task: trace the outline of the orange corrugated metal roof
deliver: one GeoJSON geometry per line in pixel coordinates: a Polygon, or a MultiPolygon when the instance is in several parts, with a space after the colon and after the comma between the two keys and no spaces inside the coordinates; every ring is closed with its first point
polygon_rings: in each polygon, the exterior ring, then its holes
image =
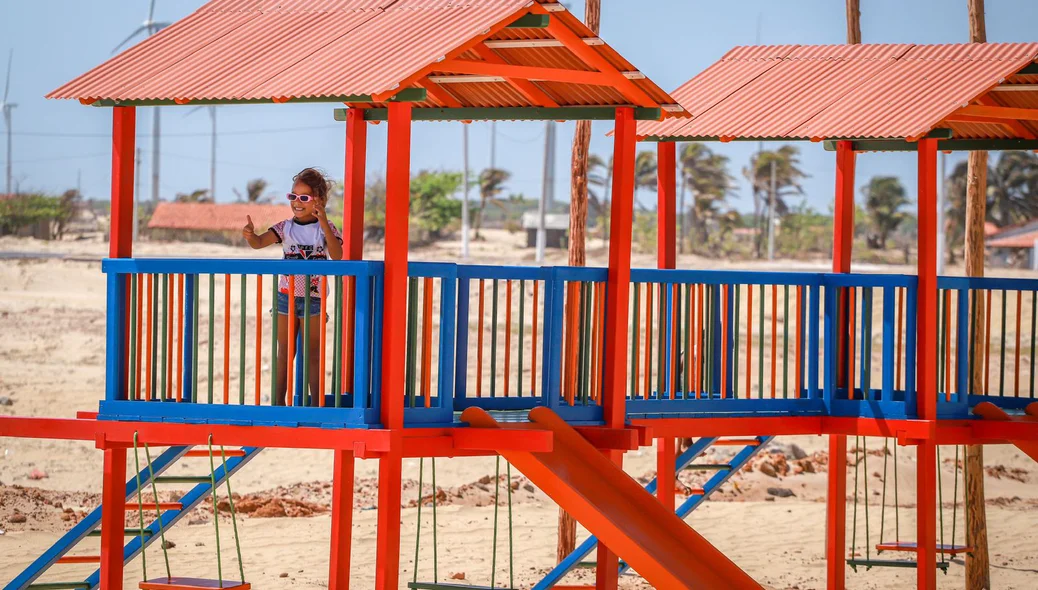
{"type": "MultiPolygon", "coordinates": [[[[641,138],[765,139],[910,138],[922,137],[936,127],[951,127],[957,138],[1032,138],[1037,129],[1031,122],[1020,122],[1015,131],[1003,123],[977,122],[944,122],[945,117],[987,95],[1000,82],[1023,82],[1026,75],[1007,80],[1038,57],[1038,43],[990,44],[914,45],[854,45],[738,47],[672,93],[674,97],[693,117],[689,119],[639,123],[638,132],[641,138]]],[[[1020,92],[992,92],[985,105],[1038,107],[1038,91],[1020,92]]]]}
{"type": "Polygon", "coordinates": [[[993,248],[1033,248],[1038,237],[1038,229],[1033,231],[1006,237],[995,237],[986,242],[986,246],[993,248]]]}
{"type": "Polygon", "coordinates": [[[246,216],[251,216],[255,227],[259,230],[268,228],[278,222],[292,217],[291,208],[286,204],[282,205],[250,203],[218,204],[206,203],[159,202],[147,226],[152,229],[197,230],[206,231],[240,231],[246,223],[246,216]]]}
{"type": "MultiPolygon", "coordinates": [[[[562,25],[574,40],[598,38],[559,4],[546,0],[301,0],[212,0],[190,15],[53,91],[48,97],[91,101],[104,100],[131,102],[165,101],[314,99],[368,94],[383,100],[398,89],[422,86],[430,89],[429,99],[416,107],[443,107],[554,106],[533,102],[509,82],[441,83],[428,81],[436,65],[450,59],[483,60],[473,49],[484,41],[555,41],[550,29],[509,29],[504,27],[527,13],[549,14],[553,25],[562,25]]],[[[651,106],[676,105],[676,101],[645,76],[602,86],[530,80],[532,85],[560,106],[615,106],[632,104],[631,94],[645,93],[651,106]]],[[[566,46],[536,47],[503,47],[491,49],[494,57],[509,65],[589,71],[607,67],[619,72],[637,72],[636,68],[602,41],[587,46],[594,53],[586,60],[566,46]]]]}

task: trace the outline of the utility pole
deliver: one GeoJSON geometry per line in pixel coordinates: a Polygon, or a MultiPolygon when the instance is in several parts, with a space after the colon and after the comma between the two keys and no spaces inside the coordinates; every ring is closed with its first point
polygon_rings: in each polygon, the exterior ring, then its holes
{"type": "Polygon", "coordinates": [[[937,257],[937,275],[944,275],[946,253],[945,224],[945,211],[947,195],[946,180],[946,164],[947,154],[943,152],[940,154],[939,165],[938,200],[937,215],[937,243],[936,247],[937,257]]]}
{"type": "Polygon", "coordinates": [[[546,243],[546,211],[549,203],[554,202],[555,158],[555,121],[546,121],[544,158],[542,180],[542,194],[538,204],[538,215],[536,245],[536,261],[542,264],[544,260],[546,243]]]}
{"type": "Polygon", "coordinates": [[[158,204],[160,197],[159,191],[160,173],[160,134],[161,128],[159,107],[153,107],[152,151],[152,199],[153,203],[158,204]]]}
{"type": "Polygon", "coordinates": [[[133,223],[132,234],[135,243],[139,232],[139,201],[141,193],[141,167],[142,161],[141,152],[141,148],[136,148],[135,171],[135,186],[133,200],[133,223]]]}
{"type": "Polygon", "coordinates": [[[462,220],[462,249],[461,256],[463,261],[469,260],[469,227],[470,223],[469,206],[470,185],[469,154],[469,124],[462,124],[463,136],[463,197],[462,220]]]}
{"type": "Polygon", "coordinates": [[[770,164],[770,188],[768,222],[768,261],[774,261],[775,233],[776,186],[776,163],[773,158],[770,164]]]}
{"type": "Polygon", "coordinates": [[[215,204],[216,198],[215,188],[216,186],[216,164],[217,142],[217,114],[215,106],[209,106],[212,127],[211,134],[211,159],[210,182],[210,198],[215,204]]]}

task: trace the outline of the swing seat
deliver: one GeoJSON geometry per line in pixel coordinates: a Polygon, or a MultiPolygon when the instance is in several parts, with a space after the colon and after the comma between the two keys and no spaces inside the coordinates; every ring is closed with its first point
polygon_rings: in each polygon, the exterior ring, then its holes
{"type": "Polygon", "coordinates": [[[177,577],[163,578],[139,582],[139,590],[203,590],[220,589],[251,590],[251,583],[229,580],[221,582],[217,580],[199,578],[177,577]]]}
{"type": "Polygon", "coordinates": [[[407,585],[409,589],[416,590],[457,590],[461,589],[470,590],[516,590],[507,587],[501,586],[493,588],[489,586],[480,586],[464,584],[446,583],[440,582],[436,583],[432,582],[409,582],[407,585]]]}
{"type": "MultiPolygon", "coordinates": [[[[914,542],[890,542],[888,543],[877,543],[876,548],[877,552],[888,551],[913,552],[918,552],[918,545],[914,542]]],[[[942,544],[938,543],[936,546],[936,552],[954,556],[972,552],[973,548],[969,546],[949,544],[942,544]]]]}
{"type": "MultiPolygon", "coordinates": [[[[902,560],[863,559],[859,558],[847,558],[846,563],[856,571],[858,567],[863,567],[867,570],[873,567],[904,568],[916,568],[918,564],[916,561],[902,560]]],[[[946,573],[949,567],[949,562],[945,561],[937,561],[936,567],[946,573]]]]}

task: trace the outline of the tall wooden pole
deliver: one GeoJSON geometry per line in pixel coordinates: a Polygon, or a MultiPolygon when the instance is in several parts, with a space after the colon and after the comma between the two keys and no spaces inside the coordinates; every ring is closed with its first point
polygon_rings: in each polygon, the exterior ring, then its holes
{"type": "MultiPolygon", "coordinates": [[[[573,145],[571,165],[571,199],[569,215],[568,262],[569,266],[584,266],[586,262],[586,238],[588,195],[588,158],[590,143],[591,121],[577,121],[573,145]]],[[[557,560],[560,562],[576,549],[576,520],[560,508],[558,526],[557,560]]],[[[585,23],[589,29],[597,35],[600,28],[601,0],[587,0],[585,8],[585,23]]]]}
{"type": "MultiPolygon", "coordinates": [[[[966,544],[973,547],[973,551],[966,556],[966,590],[986,590],[991,589],[985,503],[983,445],[970,445],[966,447],[965,462],[966,544]]],[[[987,151],[972,151],[968,158],[964,258],[966,276],[984,276],[985,252],[984,224],[986,219],[987,151]]],[[[986,33],[984,0],[967,0],[969,15],[969,28],[970,42],[979,43],[986,42],[986,33]]],[[[971,379],[972,391],[982,391],[982,366],[976,362],[971,379]]],[[[977,347],[986,346],[985,335],[976,329],[973,345],[977,347]]],[[[977,306],[978,326],[983,325],[984,307],[977,306]]]]}
{"type": "Polygon", "coordinates": [[[860,14],[860,0],[846,0],[847,30],[847,44],[861,44],[860,14]]]}

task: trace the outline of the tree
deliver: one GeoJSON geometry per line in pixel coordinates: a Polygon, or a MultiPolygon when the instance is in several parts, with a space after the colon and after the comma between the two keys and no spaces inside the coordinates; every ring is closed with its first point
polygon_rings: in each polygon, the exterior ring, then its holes
{"type": "MultiPolygon", "coordinates": [[[[717,216],[719,206],[726,198],[731,189],[734,180],[728,172],[728,157],[713,152],[705,143],[694,142],[684,144],[679,155],[683,191],[686,186],[692,192],[691,227],[694,241],[705,242],[707,238],[706,224],[717,216]]],[[[684,218],[685,212],[681,211],[680,215],[684,218]]]]}
{"type": "Polygon", "coordinates": [[[645,189],[655,192],[657,189],[657,176],[658,166],[655,152],[650,150],[637,152],[635,163],[635,190],[645,189]]]}
{"type": "Polygon", "coordinates": [[[264,193],[268,186],[268,182],[262,178],[258,178],[247,181],[246,190],[247,201],[251,203],[261,202],[259,201],[264,198],[264,193]]]}
{"type": "Polygon", "coordinates": [[[613,163],[611,157],[608,162],[596,154],[590,154],[588,160],[588,173],[587,177],[588,191],[589,216],[601,227],[605,230],[604,234],[607,238],[608,222],[608,209],[609,193],[611,186],[613,163]]]}
{"type": "Polygon", "coordinates": [[[175,202],[182,203],[211,203],[212,199],[210,198],[208,189],[197,189],[189,193],[177,193],[175,197],[175,202]]]}
{"type": "Polygon", "coordinates": [[[872,249],[885,249],[890,235],[895,231],[905,218],[905,213],[900,209],[909,203],[904,187],[897,177],[887,176],[876,176],[871,179],[868,185],[862,187],[865,197],[865,211],[871,231],[867,236],[868,247],[872,249]]]}
{"type": "Polygon", "coordinates": [[[482,171],[478,179],[478,183],[480,196],[480,205],[473,226],[475,239],[480,239],[480,231],[482,224],[484,211],[488,202],[495,201],[504,190],[506,182],[510,179],[511,175],[508,171],[496,168],[487,168],[482,171]]]}
{"type": "Polygon", "coordinates": [[[1032,219],[1038,212],[1035,198],[1038,194],[1038,156],[1031,152],[1009,151],[1001,153],[997,163],[988,175],[989,184],[987,192],[987,218],[1001,227],[1005,227],[1032,219]]]}
{"type": "Polygon", "coordinates": [[[771,164],[775,162],[775,218],[782,218],[789,210],[786,201],[787,197],[804,194],[801,181],[809,176],[799,166],[799,147],[787,144],[773,151],[760,151],[752,157],[749,166],[743,169],[744,176],[750,181],[754,196],[761,204],[756,245],[757,257],[762,256],[763,241],[766,237],[765,228],[766,221],[769,217],[771,202],[771,164]]]}
{"type": "Polygon", "coordinates": [[[460,218],[462,203],[452,197],[462,185],[462,173],[438,171],[440,172],[421,171],[410,180],[410,210],[409,217],[414,228],[424,231],[426,239],[433,241],[441,238],[443,231],[452,225],[454,221],[460,218]]]}

